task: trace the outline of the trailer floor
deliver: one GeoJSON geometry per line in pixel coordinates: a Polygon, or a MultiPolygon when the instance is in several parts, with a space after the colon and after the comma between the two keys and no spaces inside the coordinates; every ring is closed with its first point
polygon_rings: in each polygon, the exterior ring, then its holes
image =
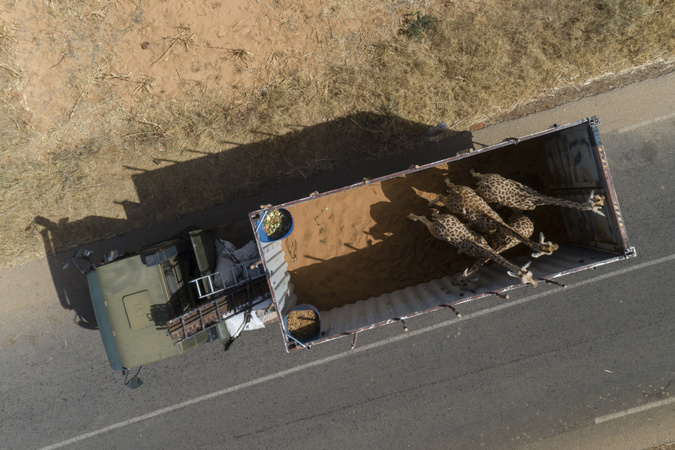
{"type": "MultiPolygon", "coordinates": [[[[427,206],[428,201],[445,190],[444,179],[450,175],[454,183],[475,186],[469,171],[474,166],[482,172],[497,172],[525,183],[543,193],[548,193],[549,180],[545,161],[536,147],[524,143],[515,147],[473,156],[415,173],[365,185],[288,207],[294,218],[294,232],[282,243],[296,295],[321,311],[327,310],[463,271],[474,263],[474,259],[458,255],[453,247],[432,237],[424,225],[406,219],[411,212],[429,217],[432,210],[427,206]]],[[[535,237],[542,230],[547,239],[562,244],[566,235],[559,207],[542,207],[528,213],[535,223],[535,237]]],[[[503,255],[511,258],[527,253],[527,248],[522,245],[503,255]]],[[[501,214],[506,218],[512,213],[507,207],[501,214]]]]}

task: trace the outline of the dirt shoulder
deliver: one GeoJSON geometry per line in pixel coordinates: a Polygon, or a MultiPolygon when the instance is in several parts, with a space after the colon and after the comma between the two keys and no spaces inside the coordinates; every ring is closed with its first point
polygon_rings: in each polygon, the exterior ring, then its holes
{"type": "Polygon", "coordinates": [[[442,120],[461,132],[517,117],[673,70],[675,58],[675,5],[655,6],[650,2],[552,2],[540,5],[520,0],[498,8],[492,0],[407,2],[309,0],[300,4],[284,0],[187,3],[177,0],[154,3],[125,0],[88,0],[64,3],[0,1],[0,159],[1,224],[0,266],[12,265],[241,198],[364,162],[390,158],[425,144],[424,131],[442,120]],[[46,243],[44,233],[56,238],[46,243]]]}
{"type": "Polygon", "coordinates": [[[587,97],[596,95],[651,78],[655,78],[675,71],[675,62],[662,60],[651,63],[626,69],[617,74],[610,74],[592,79],[579,86],[570,86],[559,89],[548,97],[527,101],[521,105],[517,105],[514,109],[494,119],[491,123],[498,123],[522,117],[587,97]]]}

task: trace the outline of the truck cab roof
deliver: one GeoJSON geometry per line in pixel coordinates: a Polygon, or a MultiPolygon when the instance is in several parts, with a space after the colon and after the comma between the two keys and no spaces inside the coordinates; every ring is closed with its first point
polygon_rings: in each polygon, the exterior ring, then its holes
{"type": "Polygon", "coordinates": [[[190,307],[190,300],[180,267],[180,257],[178,252],[164,251],[165,258],[148,258],[140,254],[125,257],[100,266],[88,274],[88,282],[95,312],[111,367],[116,370],[133,368],[166,359],[180,354],[184,351],[197,345],[196,339],[205,340],[207,336],[203,335],[176,345],[166,331],[166,322],[177,313],[181,312],[190,307]]]}

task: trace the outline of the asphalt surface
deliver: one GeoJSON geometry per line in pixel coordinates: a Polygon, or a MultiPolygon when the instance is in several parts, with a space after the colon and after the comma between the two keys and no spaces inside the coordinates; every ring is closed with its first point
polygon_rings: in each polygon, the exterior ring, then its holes
{"type": "MultiPolygon", "coordinates": [[[[486,145],[597,114],[601,120],[600,131],[630,239],[639,257],[565,277],[566,289],[550,286],[513,291],[509,300],[487,299],[461,306],[461,319],[448,312],[431,313],[408,321],[408,334],[397,324],[361,333],[354,351],[349,338],[286,355],[277,325],[244,334],[226,354],[214,344],[203,346],[180,357],[141,369],[144,384],[135,391],[123,386],[120,374],[110,370],[98,332],[90,327],[86,280],[72,269],[59,274],[64,254],[1,271],[0,326],[0,448],[157,448],[161,447],[282,448],[640,448],[675,440],[675,238],[675,74],[670,74],[472,133],[474,146],[486,145]]],[[[96,249],[133,247],[148,239],[148,233],[167,233],[183,224],[172,222],[95,245],[96,249]]],[[[218,211],[184,219],[219,218],[218,211]]]]}

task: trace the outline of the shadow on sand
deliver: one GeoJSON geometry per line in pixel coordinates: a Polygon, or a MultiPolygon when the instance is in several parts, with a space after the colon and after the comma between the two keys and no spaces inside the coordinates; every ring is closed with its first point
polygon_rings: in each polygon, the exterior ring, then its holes
{"type": "Polygon", "coordinates": [[[163,161],[156,170],[145,171],[129,168],[138,196],[139,202],[122,201],[127,219],[92,216],[73,221],[66,217],[54,220],[40,216],[34,218],[43,240],[52,277],[62,306],[75,312],[75,323],[86,328],[97,328],[85,277],[71,267],[62,269],[71,256],[73,249],[84,242],[83,236],[114,237],[85,245],[94,252],[91,261],[100,261],[108,251],[117,250],[121,253],[170,238],[189,226],[213,227],[227,223],[247,221],[247,214],[262,204],[278,204],[304,197],[315,191],[323,192],[355,183],[367,177],[373,178],[404,170],[414,164],[420,165],[446,158],[473,146],[471,133],[447,131],[429,136],[430,125],[411,122],[398,117],[372,113],[360,113],[308,127],[280,136],[271,136],[260,142],[236,147],[229,150],[178,163],[163,161]],[[309,148],[313,149],[314,160],[309,164],[289,159],[299,147],[306,156],[309,148]],[[220,205],[172,219],[166,219],[174,210],[199,210],[195,205],[220,205]]]}

